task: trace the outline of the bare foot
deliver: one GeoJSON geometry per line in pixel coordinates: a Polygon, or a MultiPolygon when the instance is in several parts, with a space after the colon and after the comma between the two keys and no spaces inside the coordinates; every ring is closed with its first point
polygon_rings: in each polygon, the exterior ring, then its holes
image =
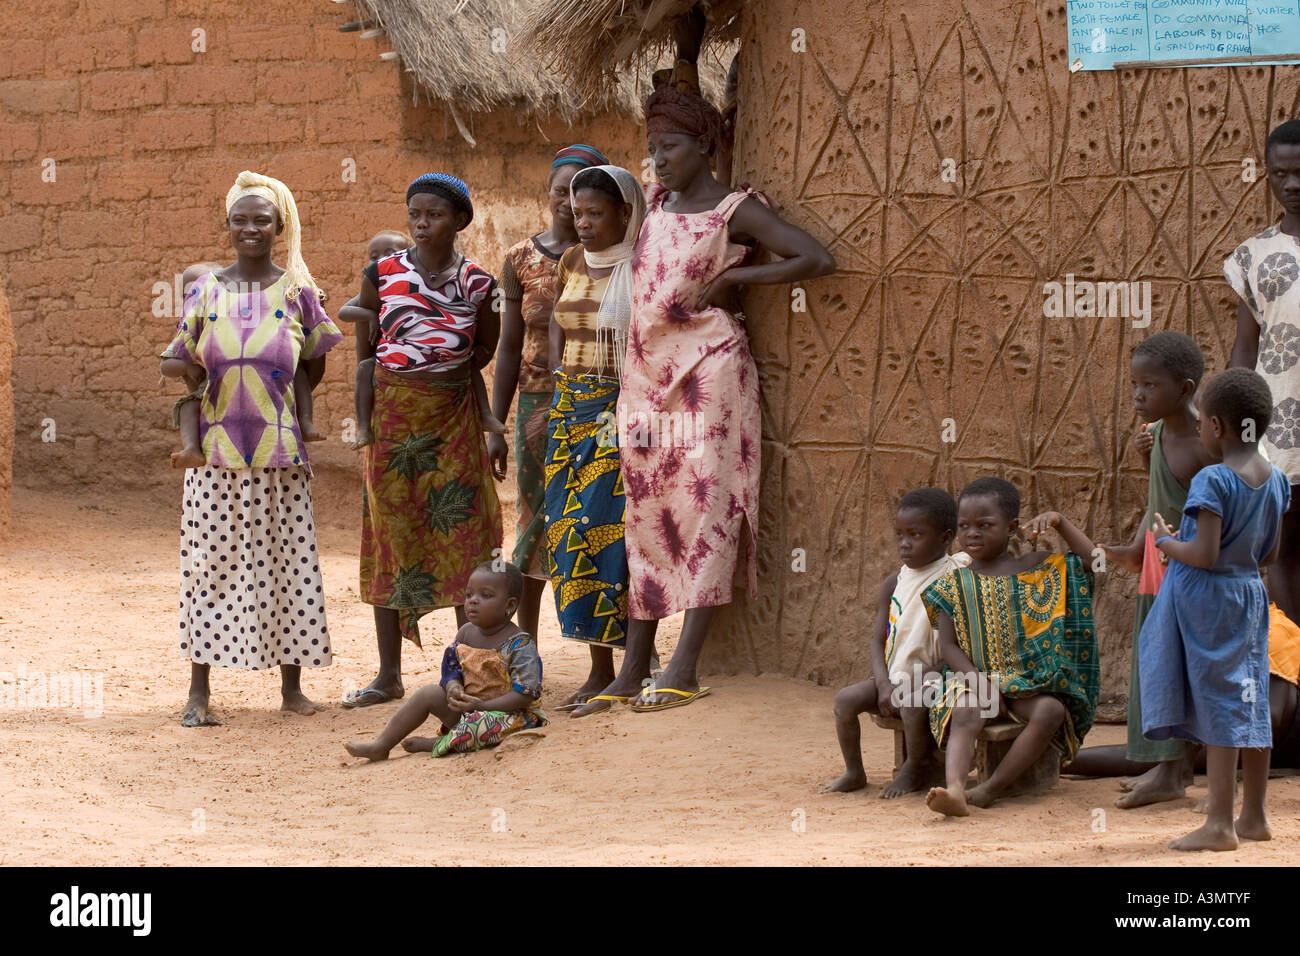
{"type": "Polygon", "coordinates": [[[886,785],[879,796],[883,799],[893,799],[935,785],[943,783],[943,768],[932,761],[917,761],[905,760],[890,783],[886,785]]]}
{"type": "Polygon", "coordinates": [[[1141,774],[1134,776],[1121,778],[1119,784],[1120,790],[1127,793],[1134,789],[1139,784],[1156,776],[1159,770],[1159,763],[1141,774]]]}
{"type": "Polygon", "coordinates": [[[311,422],[300,422],[300,430],[304,441],[309,442],[317,442],[326,440],[327,436],[321,432],[311,422]]]}
{"type": "Polygon", "coordinates": [[[1249,819],[1244,814],[1235,821],[1234,827],[1237,837],[1244,840],[1261,841],[1271,840],[1271,832],[1265,818],[1249,819]]]}
{"type": "Polygon", "coordinates": [[[356,434],[356,438],[352,445],[352,449],[359,449],[374,443],[374,435],[369,427],[358,427],[356,434]]]}
{"type": "Polygon", "coordinates": [[[867,778],[864,772],[855,772],[846,770],[844,774],[832,781],[822,786],[819,791],[823,793],[836,792],[851,792],[865,788],[867,784],[867,778]]]}
{"type": "Polygon", "coordinates": [[[1134,788],[1116,799],[1115,804],[1118,808],[1127,809],[1150,805],[1155,803],[1180,799],[1186,796],[1186,788],[1180,783],[1174,783],[1162,776],[1149,781],[1141,777],[1134,788]]]}
{"type": "Polygon", "coordinates": [[[345,748],[351,755],[364,758],[372,762],[388,760],[389,752],[378,747],[372,743],[348,742],[344,744],[345,748]]]}
{"type": "Polygon", "coordinates": [[[431,753],[433,750],[438,738],[420,737],[408,737],[402,741],[401,745],[404,750],[409,753],[431,753]]]}
{"type": "Polygon", "coordinates": [[[981,808],[986,808],[990,806],[996,801],[998,794],[985,783],[968,788],[965,792],[966,803],[981,808]]]}
{"type": "Polygon", "coordinates": [[[191,696],[186,703],[182,718],[182,725],[186,727],[219,726],[219,722],[209,713],[209,701],[207,695],[191,696]]]}
{"type": "Polygon", "coordinates": [[[206,463],[205,457],[199,448],[192,446],[188,446],[178,451],[170,454],[172,468],[194,468],[203,467],[206,463]]]}
{"type": "Polygon", "coordinates": [[[1187,835],[1168,844],[1170,849],[1181,851],[1211,850],[1216,851],[1228,851],[1237,849],[1239,844],[1236,831],[1230,826],[1226,827],[1213,826],[1209,823],[1187,835]]]}
{"type": "Polygon", "coordinates": [[[969,814],[965,793],[959,789],[955,794],[946,787],[935,787],[930,790],[926,798],[927,806],[936,812],[949,816],[968,816],[969,814]]]}
{"type": "Polygon", "coordinates": [[[313,702],[300,692],[282,695],[281,711],[293,712],[305,716],[309,716],[325,709],[323,706],[313,702]]]}
{"type": "Polygon", "coordinates": [[[483,431],[498,434],[506,434],[507,430],[505,424],[501,422],[492,415],[484,415],[482,418],[482,425],[483,431]]]}

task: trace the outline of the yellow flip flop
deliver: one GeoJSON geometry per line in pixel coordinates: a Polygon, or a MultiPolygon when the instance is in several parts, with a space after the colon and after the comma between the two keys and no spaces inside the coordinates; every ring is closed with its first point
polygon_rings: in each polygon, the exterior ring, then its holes
{"type": "Polygon", "coordinates": [[[703,696],[707,696],[712,688],[702,686],[697,692],[688,692],[677,689],[664,687],[652,687],[647,686],[637,698],[638,702],[644,697],[648,696],[652,697],[663,693],[679,695],[682,700],[674,700],[657,704],[640,705],[639,703],[633,703],[630,708],[637,713],[656,711],[684,706],[703,696]]]}
{"type": "Polygon", "coordinates": [[[600,694],[588,697],[585,700],[559,705],[555,709],[562,712],[578,709],[585,706],[593,701],[604,701],[625,703],[631,698],[615,695],[600,694]]]}
{"type": "MultiPolygon", "coordinates": [[[[580,716],[589,716],[593,714],[608,711],[612,708],[613,703],[627,703],[628,697],[604,694],[591,696],[591,698],[578,707],[585,706],[596,701],[606,701],[610,703],[610,706],[580,716]]],[[[572,714],[570,716],[579,716],[572,714]]]]}

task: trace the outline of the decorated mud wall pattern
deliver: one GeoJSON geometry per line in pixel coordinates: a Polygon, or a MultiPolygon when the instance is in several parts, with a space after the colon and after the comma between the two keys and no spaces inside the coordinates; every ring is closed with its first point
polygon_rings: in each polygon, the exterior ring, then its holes
{"type": "Polygon", "coordinates": [[[7,531],[11,514],[10,505],[10,496],[12,485],[12,456],[14,432],[14,411],[11,378],[14,345],[11,319],[7,299],[0,288],[0,537],[7,531]]]}
{"type": "MultiPolygon", "coordinates": [[[[516,115],[509,110],[466,118],[480,145],[472,150],[439,108],[413,104],[412,80],[397,64],[378,59],[385,45],[336,30],[352,7],[305,0],[260,7],[253,23],[247,5],[176,0],[55,0],[36,18],[21,3],[0,7],[0,28],[10,54],[0,65],[0,273],[10,301],[18,346],[13,365],[16,482],[31,485],[177,486],[181,476],[168,468],[167,453],[177,445],[169,414],[178,386],[159,383],[156,356],[172,335],[176,317],[152,315],[154,282],[168,282],[193,261],[233,259],[222,224],[224,194],[240,169],[251,168],[283,179],[295,192],[304,226],[303,256],[328,295],[331,313],[357,291],[365,241],[380,228],[404,227],[404,190],[410,178],[431,169],[449,169],[468,181],[477,211],[461,250],[495,272],[508,245],[545,226],[544,183],[553,150],[574,139],[602,145],[616,162],[628,162],[645,151],[635,122],[600,120],[575,130],[563,123],[516,115]]],[[[330,355],[327,376],[317,396],[317,416],[332,440],[311,450],[315,469],[356,469],[357,456],[339,441],[343,419],[352,416],[353,344],[350,338],[330,355]]]]}
{"type": "MultiPolygon", "coordinates": [[[[1237,242],[1280,215],[1264,183],[1261,147],[1272,124],[1300,114],[1300,67],[1068,73],[1064,3],[980,3],[977,17],[955,0],[876,4],[770,3],[743,25],[738,174],[779,200],[788,215],[828,243],[839,263],[839,275],[808,284],[808,312],[794,312],[789,288],[752,293],[746,309],[763,386],[763,470],[759,601],[739,603],[721,616],[709,667],[777,672],[831,683],[866,676],[876,588],[897,565],[891,518],[898,498],[909,488],[935,483],[953,490],[983,473],[1006,476],[1021,489],[1024,517],[1049,508],[1071,515],[1099,542],[1129,541],[1145,504],[1145,478],[1130,442],[1136,426],[1128,390],[1128,353],[1138,340],[1164,327],[1188,332],[1203,346],[1211,372],[1225,367],[1235,331],[1235,297],[1222,278],[1221,263],[1237,242]],[[1150,326],[1125,317],[1046,318],[1043,286],[1067,278],[1150,282],[1150,326]]],[[[1122,570],[1099,584],[1096,606],[1103,658],[1103,698],[1125,694],[1135,580],[1122,570]]]]}

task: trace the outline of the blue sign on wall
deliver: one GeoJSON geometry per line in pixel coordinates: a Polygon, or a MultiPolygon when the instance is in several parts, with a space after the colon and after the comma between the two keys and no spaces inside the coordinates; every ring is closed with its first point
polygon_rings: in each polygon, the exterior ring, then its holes
{"type": "Polygon", "coordinates": [[[1068,0],[1068,55],[1072,70],[1106,70],[1127,62],[1199,59],[1219,62],[1205,65],[1224,65],[1234,57],[1286,56],[1300,53],[1300,0],[1087,0],[1068,0]]]}

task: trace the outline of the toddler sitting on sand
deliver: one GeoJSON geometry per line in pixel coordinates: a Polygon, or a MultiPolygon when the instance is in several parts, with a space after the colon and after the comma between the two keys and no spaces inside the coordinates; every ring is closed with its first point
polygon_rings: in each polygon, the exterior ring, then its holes
{"type": "Polygon", "coordinates": [[[385,760],[399,741],[407,752],[430,752],[436,757],[494,747],[510,734],[544,725],[548,721],[536,704],[541,694],[542,666],[534,638],[512,622],[523,588],[523,575],[513,564],[505,563],[503,570],[494,570],[494,561],[481,563],[469,578],[464,605],[468,623],[461,627],[454,642],[444,652],[441,684],[421,687],[396,713],[378,737],[370,743],[350,742],[344,745],[350,754],[373,761],[385,760]],[[432,716],[443,722],[440,736],[433,738],[407,737],[432,716]]]}

